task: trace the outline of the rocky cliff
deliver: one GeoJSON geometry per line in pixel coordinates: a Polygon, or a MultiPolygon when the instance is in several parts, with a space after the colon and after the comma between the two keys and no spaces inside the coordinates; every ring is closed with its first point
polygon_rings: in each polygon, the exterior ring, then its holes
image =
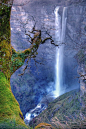
{"type": "MultiPolygon", "coordinates": [[[[79,90],[75,90],[70,92],[69,92],[65,94],[64,94],[56,99],[48,105],[48,108],[44,111],[37,117],[36,117],[29,123],[31,127],[37,126],[37,128],[40,124],[41,122],[41,127],[44,127],[44,124],[45,122],[52,125],[53,128],[58,129],[56,128],[61,129],[67,129],[65,128],[72,129],[79,129],[77,128],[85,129],[86,127],[86,107],[84,108],[82,108],[82,104],[80,100],[80,92],[79,90]],[[81,113],[82,111],[82,115],[81,113]]],[[[85,96],[83,96],[86,101],[86,99],[86,94],[83,95],[85,96]]],[[[84,103],[86,106],[86,102],[85,100],[84,103]]],[[[45,127],[46,129],[46,126],[45,127]]]]}
{"type": "MultiPolygon", "coordinates": [[[[55,40],[55,17],[54,10],[56,6],[60,6],[59,13],[61,17],[62,15],[62,11],[64,6],[68,7],[67,8],[67,19],[66,36],[65,40],[64,57],[64,84],[63,88],[64,92],[66,92],[79,87],[78,73],[77,72],[78,64],[75,58],[74,57],[81,47],[82,43],[84,46],[85,42],[85,35],[83,35],[83,33],[85,34],[85,27],[86,27],[85,23],[86,19],[85,12],[86,8],[84,0],[82,1],[78,0],[76,1],[72,0],[72,1],[68,0],[64,1],[64,0],[59,1],[55,0],[52,2],[51,0],[47,1],[43,0],[43,1],[36,0],[38,1],[33,0],[35,1],[31,1],[23,6],[13,6],[11,16],[11,24],[12,32],[11,30],[12,35],[11,38],[12,44],[17,51],[22,50],[28,47],[29,45],[29,41],[28,43],[27,38],[25,35],[25,31],[31,30],[31,29],[36,21],[36,27],[37,29],[41,29],[43,31],[42,38],[49,35],[45,34],[47,29],[47,31],[52,35],[53,40],[55,40]]],[[[55,89],[54,85],[55,73],[55,58],[56,48],[53,44],[52,46],[48,40],[47,42],[39,47],[38,54],[36,58],[36,63],[32,58],[29,63],[28,68],[24,76],[20,77],[17,74],[22,73],[24,66],[15,73],[11,78],[11,83],[13,92],[18,101],[19,101],[21,109],[24,115],[27,111],[28,111],[33,108],[39,103],[43,96],[44,96],[49,93],[55,89]],[[12,78],[17,78],[15,82],[15,79],[12,78]],[[27,94],[26,92],[25,94],[26,90],[27,88],[27,94]]],[[[15,0],[13,5],[15,5],[16,0],[15,0]]]]}

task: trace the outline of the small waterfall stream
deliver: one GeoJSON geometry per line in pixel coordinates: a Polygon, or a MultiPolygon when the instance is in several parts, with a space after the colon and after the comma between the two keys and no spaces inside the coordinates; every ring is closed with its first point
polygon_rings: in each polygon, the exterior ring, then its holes
{"type": "Polygon", "coordinates": [[[67,13],[67,8],[65,7],[63,8],[62,21],[61,23],[61,17],[58,12],[59,11],[59,7],[56,7],[54,12],[55,14],[55,42],[58,46],[59,44],[59,47],[56,47],[56,57],[55,72],[56,76],[55,77],[55,89],[54,93],[55,97],[57,97],[63,93],[64,91],[61,89],[63,85],[63,57],[64,45],[65,35],[66,27],[67,13]]]}

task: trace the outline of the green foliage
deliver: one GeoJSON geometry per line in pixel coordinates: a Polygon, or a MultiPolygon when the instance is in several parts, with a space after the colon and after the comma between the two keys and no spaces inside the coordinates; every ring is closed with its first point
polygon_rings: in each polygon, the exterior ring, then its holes
{"type": "Polygon", "coordinates": [[[0,72],[0,124],[1,122],[0,126],[3,122],[8,122],[9,124],[9,119],[11,121],[15,120],[17,125],[21,124],[19,125],[25,126],[24,121],[21,119],[20,114],[23,118],[23,116],[20,110],[19,105],[11,91],[10,83],[2,72],[0,72]]]}
{"type": "Polygon", "coordinates": [[[0,6],[0,35],[1,39],[0,40],[4,39],[8,40],[10,36],[10,28],[9,24],[10,14],[11,7],[5,6],[7,5],[4,5],[0,6]]]}
{"type": "Polygon", "coordinates": [[[31,54],[29,53],[31,52],[30,49],[26,49],[24,52],[25,55],[31,54]]]}
{"type": "MultiPolygon", "coordinates": [[[[3,73],[0,72],[0,119],[4,119],[3,118],[5,115],[10,117],[10,116],[14,111],[13,111],[16,106],[19,106],[17,102],[12,94],[10,87],[9,81],[7,80],[3,73]]],[[[15,110],[15,114],[18,113],[16,111],[18,110],[15,110]]]]}
{"type": "Polygon", "coordinates": [[[11,121],[9,120],[8,122],[4,122],[0,123],[0,129],[27,129],[27,128],[18,124],[17,124],[15,120],[11,121]]]}
{"type": "Polygon", "coordinates": [[[25,54],[24,53],[20,53],[16,52],[15,54],[14,50],[11,58],[11,65],[10,69],[11,73],[14,73],[17,69],[23,65],[25,58],[25,54]]]}
{"type": "Polygon", "coordinates": [[[1,0],[2,3],[4,3],[8,2],[8,0],[1,0]]]}
{"type": "Polygon", "coordinates": [[[5,75],[9,80],[10,76],[10,67],[11,55],[10,40],[10,25],[9,21],[10,17],[10,13],[11,7],[9,7],[5,5],[0,5],[0,66],[2,67],[0,67],[3,72],[4,72],[5,75]]]}

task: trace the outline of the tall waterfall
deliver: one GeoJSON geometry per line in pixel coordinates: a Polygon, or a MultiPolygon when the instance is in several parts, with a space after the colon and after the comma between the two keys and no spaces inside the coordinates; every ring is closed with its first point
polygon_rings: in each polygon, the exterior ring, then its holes
{"type": "Polygon", "coordinates": [[[62,89],[63,83],[63,53],[64,47],[65,33],[66,27],[67,13],[67,9],[65,6],[63,9],[62,19],[61,21],[61,17],[58,12],[59,11],[59,7],[56,7],[54,12],[55,14],[55,44],[59,45],[59,47],[56,47],[56,57],[55,72],[56,75],[55,80],[55,89],[54,93],[55,97],[57,97],[63,93],[62,89]]]}

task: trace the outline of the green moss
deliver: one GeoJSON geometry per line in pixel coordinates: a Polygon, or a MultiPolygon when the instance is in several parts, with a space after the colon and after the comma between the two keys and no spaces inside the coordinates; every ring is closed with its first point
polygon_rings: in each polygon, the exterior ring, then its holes
{"type": "Polygon", "coordinates": [[[24,54],[22,52],[21,54],[15,53],[16,54],[12,54],[11,61],[11,63],[10,72],[13,73],[20,67],[23,65],[25,58],[24,54]]]}
{"type": "Polygon", "coordinates": [[[4,39],[8,39],[9,41],[10,34],[10,30],[9,32],[10,28],[9,23],[10,13],[11,7],[5,6],[7,5],[3,5],[1,6],[0,7],[0,35],[1,39],[0,40],[4,39]]]}
{"type": "MultiPolygon", "coordinates": [[[[3,117],[8,116],[9,118],[11,114],[12,116],[12,113],[14,113],[13,109],[15,109],[16,105],[18,108],[19,105],[15,99],[11,91],[9,82],[6,78],[3,73],[0,72],[0,118],[2,121],[3,117]]],[[[16,111],[17,109],[15,111],[15,115],[17,112],[16,111]]]]}
{"type": "Polygon", "coordinates": [[[12,47],[11,46],[12,51],[11,64],[10,70],[11,74],[13,73],[24,64],[25,59],[27,58],[30,53],[30,49],[27,49],[22,52],[16,52],[14,48],[12,47]]]}
{"type": "Polygon", "coordinates": [[[20,124],[17,124],[15,120],[12,120],[11,122],[10,118],[7,122],[1,122],[0,125],[0,129],[27,129],[27,127],[19,125],[20,124]]]}
{"type": "Polygon", "coordinates": [[[11,59],[11,55],[10,51],[11,51],[10,45],[6,40],[2,40],[0,44],[1,51],[0,52],[0,58],[1,56],[0,61],[1,69],[4,73],[7,78],[9,79],[10,77],[10,67],[11,59]]]}
{"type": "Polygon", "coordinates": [[[10,13],[11,7],[5,6],[7,5],[0,5],[0,55],[1,59],[0,57],[0,63],[1,69],[4,73],[7,78],[9,79],[10,77],[10,69],[11,55],[10,39],[10,25],[9,21],[10,17],[10,13]]]}
{"type": "MultiPolygon", "coordinates": [[[[15,125],[16,127],[14,128],[18,127],[18,129],[21,127],[23,129],[23,128],[27,128],[27,127],[24,122],[23,120],[23,116],[18,103],[13,94],[11,90],[10,83],[10,78],[11,74],[10,70],[12,61],[11,63],[11,61],[12,51],[10,41],[10,14],[11,8],[10,6],[2,4],[1,2],[3,2],[7,4],[9,0],[5,0],[0,2],[0,128],[7,128],[5,129],[10,128],[8,129],[12,128],[13,129],[15,125]]],[[[18,62],[20,66],[22,61],[19,62],[18,59],[14,59],[17,61],[15,61],[17,66],[18,66],[18,62]]],[[[24,55],[17,55],[21,57],[19,59],[24,55]]]]}
{"type": "Polygon", "coordinates": [[[20,110],[19,105],[11,91],[10,83],[2,72],[0,72],[0,123],[7,122],[8,120],[8,124],[10,119],[10,121],[13,120],[11,121],[15,120],[17,125],[18,124],[25,126],[24,122],[21,118],[20,116],[23,116],[20,110]]]}
{"type": "Polygon", "coordinates": [[[29,48],[25,50],[24,49],[23,54],[27,56],[27,55],[31,53],[31,50],[29,48]]]}

